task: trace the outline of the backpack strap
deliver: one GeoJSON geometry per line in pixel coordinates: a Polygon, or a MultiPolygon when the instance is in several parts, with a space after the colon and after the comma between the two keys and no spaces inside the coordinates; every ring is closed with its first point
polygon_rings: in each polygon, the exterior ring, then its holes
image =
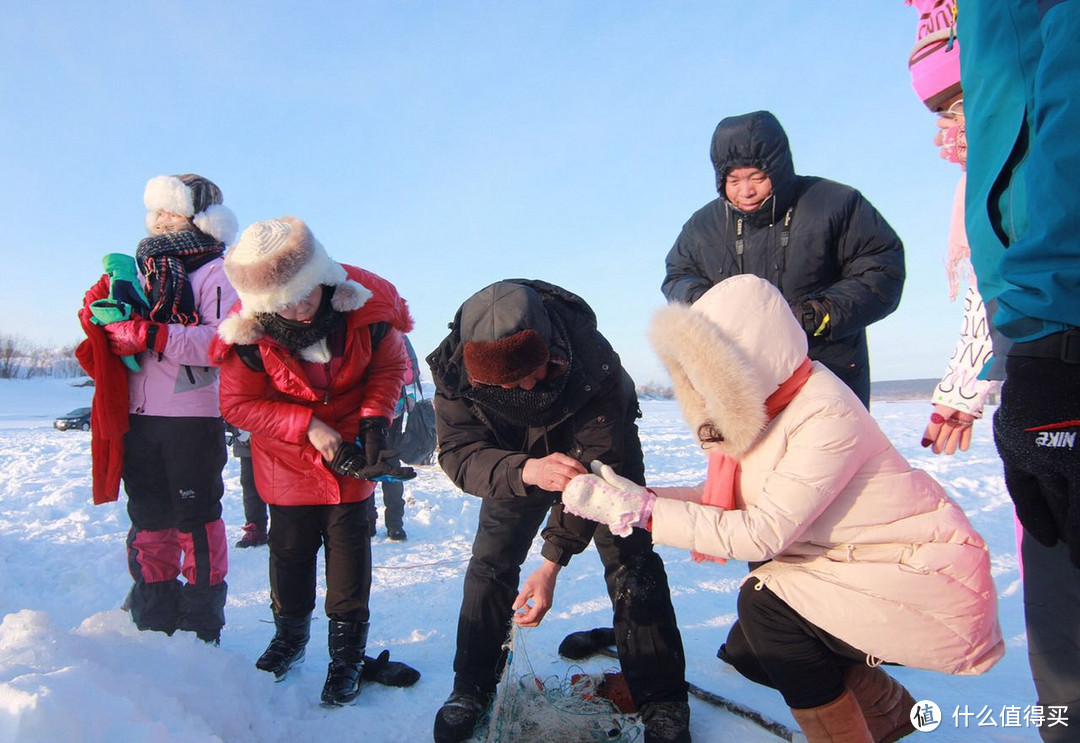
{"type": "Polygon", "coordinates": [[[258,372],[265,372],[265,367],[258,346],[254,344],[237,344],[234,348],[238,356],[249,369],[258,372]]]}

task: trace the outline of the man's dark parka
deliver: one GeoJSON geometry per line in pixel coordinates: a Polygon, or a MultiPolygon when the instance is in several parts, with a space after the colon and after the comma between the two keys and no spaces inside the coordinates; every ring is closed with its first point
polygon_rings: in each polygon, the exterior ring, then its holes
{"type": "MultiPolygon", "coordinates": [[[[619,474],[645,485],[643,457],[635,420],[640,416],[634,385],[608,341],[597,331],[595,314],[581,298],[557,286],[536,280],[514,279],[538,292],[549,316],[557,316],[568,333],[573,359],[554,423],[532,427],[510,424],[462,395],[471,384],[463,364],[464,344],[460,335],[461,311],[456,314],[450,333],[428,359],[436,389],[435,399],[440,465],[460,489],[478,497],[507,499],[546,492],[522,482],[524,461],[561,451],[588,466],[594,458],[611,465],[619,474]]],[[[588,545],[597,524],[563,512],[561,503],[554,504],[544,535],[543,557],[563,565],[588,545]]]]}
{"type": "Polygon", "coordinates": [[[899,303],[905,276],[903,248],[899,237],[866,198],[851,187],[822,178],[795,174],[787,136],[777,119],[766,110],[723,119],[713,135],[711,154],[720,196],[701,208],[688,220],[666,258],[666,275],[661,288],[667,300],[692,303],[712,286],[733,275],[748,273],[767,279],[781,290],[809,334],[809,358],[820,361],[842,379],[868,406],[870,382],[866,327],[893,312],[899,303]],[[742,166],[761,169],[771,179],[773,195],[758,209],[746,214],[735,208],[724,195],[724,182],[729,171],[742,166]],[[820,335],[813,335],[828,313],[828,323],[820,335]]]}

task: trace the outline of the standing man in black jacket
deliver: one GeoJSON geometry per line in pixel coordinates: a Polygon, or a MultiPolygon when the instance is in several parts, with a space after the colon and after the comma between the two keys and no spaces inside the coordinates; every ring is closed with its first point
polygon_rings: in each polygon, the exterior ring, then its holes
{"type": "Polygon", "coordinates": [[[869,408],[870,380],[866,327],[892,313],[899,303],[905,276],[902,241],[867,199],[851,187],[822,178],[795,174],[787,135],[773,113],[760,111],[722,119],[712,136],[711,155],[720,196],[702,207],[687,221],[666,259],[666,275],[661,288],[667,300],[691,304],[716,283],[745,272],[768,280],[781,290],[809,337],[809,357],[829,367],[869,408]]]}
{"type": "Polygon", "coordinates": [[[497,282],[472,295],[458,310],[448,336],[428,358],[434,382],[440,465],[460,489],[483,499],[459,617],[453,692],[436,716],[434,734],[439,743],[466,740],[492,699],[503,664],[502,647],[512,619],[521,626],[537,626],[551,606],[558,571],[595,539],[613,604],[616,640],[625,677],[645,725],[647,743],[690,742],[684,654],[662,560],[653,550],[650,532],[636,528],[628,538],[614,537],[607,527],[565,513],[558,496],[572,477],[587,471],[584,464],[598,459],[635,482],[644,484],[644,462],[635,419],[640,416],[634,385],[608,341],[597,331],[595,314],[580,297],[546,282],[516,279],[497,282]],[[548,511],[541,565],[517,591],[520,568],[548,511]]]}

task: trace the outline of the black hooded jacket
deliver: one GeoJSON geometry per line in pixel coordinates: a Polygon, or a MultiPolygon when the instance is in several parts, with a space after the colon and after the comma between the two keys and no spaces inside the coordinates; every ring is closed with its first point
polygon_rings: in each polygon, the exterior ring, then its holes
{"type": "Polygon", "coordinates": [[[723,119],[714,133],[711,150],[720,196],[700,209],[688,220],[667,256],[662,292],[669,301],[692,303],[714,285],[736,274],[749,273],[765,278],[779,288],[809,332],[809,358],[822,362],[869,404],[869,359],[865,328],[896,310],[905,278],[903,247],[899,237],[866,198],[853,188],[818,177],[795,175],[787,134],[772,113],[762,111],[723,119]],[[741,213],[724,197],[724,181],[730,169],[753,166],[767,173],[774,193],[757,211],[741,213]],[[819,336],[812,335],[828,312],[829,323],[819,336]]]}
{"type": "MultiPolygon", "coordinates": [[[[557,405],[562,407],[550,425],[530,427],[515,425],[488,413],[462,394],[471,386],[463,361],[464,344],[460,336],[461,308],[457,312],[449,334],[427,358],[436,390],[434,400],[439,448],[438,463],[460,489],[479,498],[508,498],[557,495],[523,483],[521,474],[526,460],[560,452],[578,460],[587,467],[594,458],[609,464],[621,475],[645,485],[643,457],[636,422],[640,414],[634,384],[607,340],[597,331],[595,314],[581,298],[555,285],[536,280],[512,279],[508,281],[529,286],[540,295],[549,317],[557,315],[568,334],[573,357],[569,377],[557,405]]],[[[563,565],[587,546],[598,524],[564,512],[561,503],[555,502],[544,535],[543,557],[563,565]]]]}

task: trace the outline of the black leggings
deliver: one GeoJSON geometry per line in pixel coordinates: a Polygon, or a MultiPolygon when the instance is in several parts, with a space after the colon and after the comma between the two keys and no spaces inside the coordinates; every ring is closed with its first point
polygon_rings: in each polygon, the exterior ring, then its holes
{"type": "Polygon", "coordinates": [[[730,630],[726,643],[721,646],[718,657],[732,665],[749,680],[779,690],[789,707],[799,709],[818,707],[833,701],[844,692],[844,668],[866,662],[865,654],[809,622],[752,576],[742,585],[738,599],[738,618],[730,630]]]}

